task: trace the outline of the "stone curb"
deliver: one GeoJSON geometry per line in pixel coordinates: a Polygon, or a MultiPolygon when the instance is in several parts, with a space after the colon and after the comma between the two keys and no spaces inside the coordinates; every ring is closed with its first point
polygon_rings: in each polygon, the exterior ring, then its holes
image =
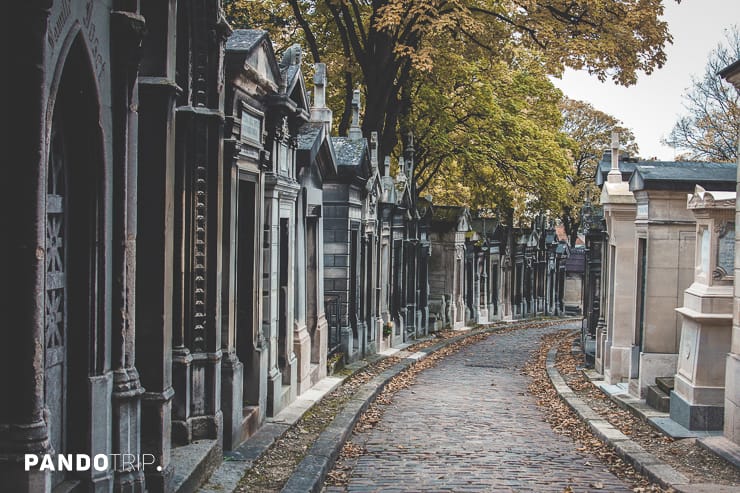
{"type": "Polygon", "coordinates": [[[557,347],[549,349],[546,361],[546,370],[549,378],[561,399],[567,404],[601,441],[610,446],[618,456],[633,466],[635,470],[654,482],[666,488],[672,488],[679,492],[691,492],[688,478],[652,454],[648,452],[613,426],[592,409],[571,390],[555,366],[557,347]]]}
{"type": "MultiPolygon", "coordinates": [[[[385,387],[390,380],[404,370],[441,349],[469,337],[485,333],[492,334],[500,329],[539,321],[533,320],[522,320],[514,324],[489,326],[450,338],[412,354],[363,385],[345,407],[322,433],[293,473],[281,491],[283,493],[314,493],[320,491],[329,471],[333,466],[344,444],[350,436],[357,421],[375,398],[385,387]]],[[[561,320],[553,320],[554,323],[568,323],[572,319],[566,318],[561,320]]]]}

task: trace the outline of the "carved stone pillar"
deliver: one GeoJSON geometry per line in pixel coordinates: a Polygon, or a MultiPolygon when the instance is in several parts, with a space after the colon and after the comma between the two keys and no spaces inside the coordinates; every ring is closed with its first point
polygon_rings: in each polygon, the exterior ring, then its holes
{"type": "MultiPolygon", "coordinates": [[[[114,163],[113,210],[115,227],[113,231],[113,290],[112,325],[113,407],[113,453],[140,456],[140,399],[143,392],[135,362],[135,273],[137,220],[137,160],[136,145],[138,134],[138,88],[137,83],[139,50],[145,26],[144,18],[136,10],[130,11],[112,11],[111,16],[112,60],[111,69],[113,108],[113,157],[114,163]]],[[[131,467],[117,460],[115,472],[114,487],[117,492],[144,492],[144,471],[137,467],[131,467]]]]}
{"type": "Polygon", "coordinates": [[[146,2],[142,3],[142,13],[148,20],[148,30],[143,42],[139,89],[138,162],[147,164],[138,168],[138,198],[136,263],[138,272],[136,290],[137,307],[136,314],[137,335],[136,340],[137,366],[142,384],[146,390],[141,399],[141,452],[154,455],[156,467],[148,468],[145,472],[147,488],[153,491],[170,491],[174,469],[170,461],[172,404],[174,392],[172,385],[173,277],[174,169],[175,157],[174,134],[174,106],[178,88],[175,81],[175,0],[160,3],[146,2]]]}
{"type": "Polygon", "coordinates": [[[44,153],[44,114],[47,98],[44,89],[44,57],[47,46],[46,35],[52,1],[9,2],[4,15],[25,35],[21,46],[6,42],[3,47],[4,59],[10,61],[9,72],[15,75],[7,78],[10,108],[6,111],[13,123],[5,130],[8,143],[6,159],[17,165],[4,167],[4,179],[9,184],[1,195],[3,230],[13,232],[4,236],[0,249],[3,259],[13,259],[5,264],[6,275],[14,281],[2,283],[0,302],[3,312],[11,315],[12,322],[0,324],[0,335],[3,341],[0,360],[0,368],[5,377],[0,382],[4,403],[0,408],[0,475],[3,487],[11,491],[30,493],[49,490],[49,474],[38,471],[24,472],[23,457],[26,453],[52,453],[44,413],[44,347],[38,342],[44,339],[44,298],[41,294],[44,286],[45,264],[45,225],[43,205],[38,196],[39,183],[43,179],[44,153]]]}

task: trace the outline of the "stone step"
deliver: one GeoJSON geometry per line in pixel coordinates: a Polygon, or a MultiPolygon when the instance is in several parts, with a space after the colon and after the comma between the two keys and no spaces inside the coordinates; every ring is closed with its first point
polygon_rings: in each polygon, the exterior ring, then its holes
{"type": "Polygon", "coordinates": [[[665,393],[669,395],[674,388],[674,377],[656,377],[655,380],[656,385],[665,393]]]}
{"type": "Polygon", "coordinates": [[[647,387],[646,398],[646,403],[651,407],[662,412],[670,412],[670,396],[657,385],[651,385],[647,387]]]}
{"type": "Polygon", "coordinates": [[[736,468],[740,469],[740,446],[723,436],[717,436],[715,437],[710,437],[702,438],[698,440],[699,445],[711,451],[733,465],[736,468]]]}
{"type": "Polygon", "coordinates": [[[207,479],[221,462],[224,453],[218,440],[199,440],[190,444],[173,448],[171,452],[171,463],[175,465],[173,480],[173,490],[177,493],[194,493],[199,490],[200,485],[207,479]]]}

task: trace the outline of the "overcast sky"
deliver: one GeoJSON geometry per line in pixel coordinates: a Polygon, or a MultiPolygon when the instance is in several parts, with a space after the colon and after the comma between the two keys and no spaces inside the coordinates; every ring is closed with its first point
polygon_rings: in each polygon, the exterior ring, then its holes
{"type": "Polygon", "coordinates": [[[674,0],[664,0],[665,10],[664,19],[668,22],[674,43],[666,47],[667,61],[663,68],[655,71],[649,76],[641,74],[637,84],[627,88],[609,82],[601,83],[594,77],[582,72],[568,70],[562,79],[553,79],[554,84],[562,90],[568,97],[589,102],[596,108],[621,120],[626,127],[633,130],[643,158],[657,157],[661,160],[673,160],[676,154],[672,148],[661,144],[661,139],[669,133],[679,115],[684,114],[681,95],[691,84],[691,75],[701,78],[703,74],[708,54],[724,37],[725,30],[734,24],[740,24],[740,0],[683,0],[678,6],[674,0]]]}

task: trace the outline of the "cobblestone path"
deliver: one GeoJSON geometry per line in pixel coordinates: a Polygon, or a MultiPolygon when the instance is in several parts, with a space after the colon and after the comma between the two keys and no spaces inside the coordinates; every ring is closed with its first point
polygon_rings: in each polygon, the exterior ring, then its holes
{"type": "Polygon", "coordinates": [[[551,327],[516,331],[490,337],[442,360],[437,366],[420,373],[415,384],[397,394],[386,409],[381,421],[373,430],[352,437],[353,443],[365,445],[367,452],[357,459],[347,488],[328,487],[325,492],[396,492],[473,491],[480,492],[531,491],[538,492],[589,491],[630,492],[629,488],[609,472],[596,457],[578,452],[576,444],[569,438],[554,433],[546,422],[533,397],[527,393],[528,378],[520,372],[543,334],[577,326],[562,325],[551,327]]]}

